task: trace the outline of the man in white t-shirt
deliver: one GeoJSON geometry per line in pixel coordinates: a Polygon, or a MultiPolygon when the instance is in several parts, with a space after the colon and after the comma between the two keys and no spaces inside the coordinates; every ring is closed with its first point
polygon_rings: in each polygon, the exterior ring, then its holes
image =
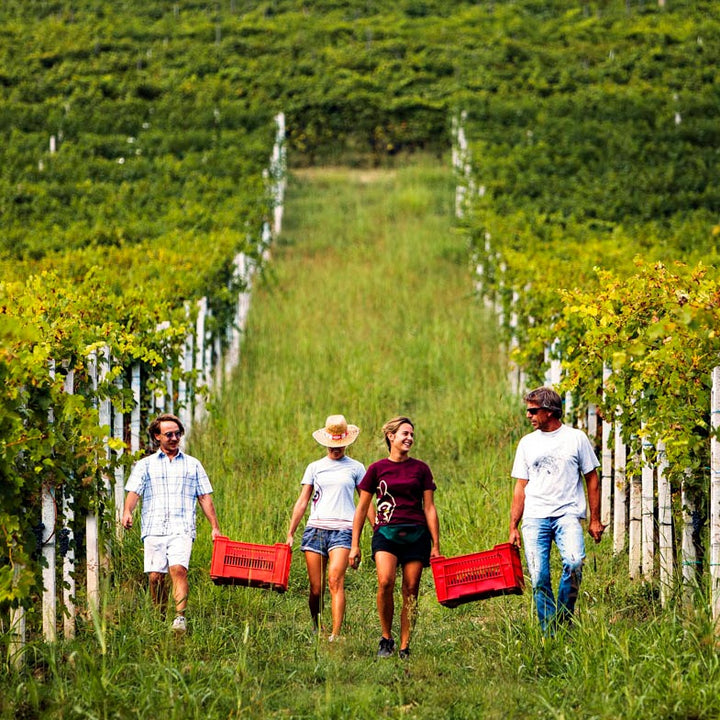
{"type": "Polygon", "coordinates": [[[585,553],[583,531],[580,521],[585,518],[588,504],[590,513],[588,532],[596,543],[600,542],[604,529],[600,519],[600,491],[597,469],[599,462],[587,437],[583,432],[562,423],[562,400],[556,391],[542,386],[527,394],[524,399],[527,406],[527,416],[535,431],[519,440],[511,476],[516,479],[511,510],[509,542],[521,547],[519,525],[522,519],[522,538],[538,616],[544,634],[553,634],[558,624],[571,621],[579,590],[585,553]],[[554,541],[562,558],[562,572],[556,598],[553,592],[550,570],[550,550],[554,541]],[[587,488],[587,504],[583,479],[587,488]]]}

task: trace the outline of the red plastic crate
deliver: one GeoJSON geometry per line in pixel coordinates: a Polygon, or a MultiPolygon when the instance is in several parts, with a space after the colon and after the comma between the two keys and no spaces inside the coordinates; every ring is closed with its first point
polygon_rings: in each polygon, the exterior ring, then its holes
{"type": "Polygon", "coordinates": [[[214,542],[210,573],[211,578],[216,585],[239,585],[272,589],[279,592],[285,592],[288,587],[292,550],[286,543],[277,543],[273,545],[264,545],[232,541],[223,536],[218,536],[214,542]]]}
{"type": "Polygon", "coordinates": [[[524,580],[518,548],[509,542],[493,546],[492,550],[450,558],[441,557],[431,558],[431,564],[438,602],[447,607],[454,607],[469,602],[505,594],[522,594],[524,586],[524,580]]]}

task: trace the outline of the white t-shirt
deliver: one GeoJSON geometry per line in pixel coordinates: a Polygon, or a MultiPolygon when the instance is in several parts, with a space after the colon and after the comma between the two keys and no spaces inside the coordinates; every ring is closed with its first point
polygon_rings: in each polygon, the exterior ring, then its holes
{"type": "Polygon", "coordinates": [[[340,461],[326,457],[308,464],[302,480],[302,485],[312,485],[314,489],[310,505],[311,509],[307,526],[330,530],[351,529],[355,510],[354,495],[356,487],[365,475],[365,468],[363,464],[345,455],[340,461]]]}
{"type": "Polygon", "coordinates": [[[535,431],[523,437],[519,442],[511,474],[514,478],[528,481],[525,490],[524,517],[542,518],[574,515],[583,519],[586,515],[586,500],[583,480],[585,475],[600,465],[585,432],[568,426],[564,425],[553,432],[535,431]]]}

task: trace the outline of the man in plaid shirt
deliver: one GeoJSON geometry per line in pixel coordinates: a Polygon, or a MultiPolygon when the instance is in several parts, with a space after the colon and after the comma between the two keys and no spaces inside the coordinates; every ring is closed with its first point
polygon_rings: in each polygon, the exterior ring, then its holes
{"type": "Polygon", "coordinates": [[[186,630],[185,610],[187,605],[188,589],[187,571],[196,530],[195,516],[197,502],[211,524],[213,539],[221,534],[211,494],[213,490],[202,464],[195,458],[182,452],[179,446],[184,429],[179,419],[171,414],[158,415],[147,431],[159,447],[157,451],[136,463],[125,486],[126,496],[121,524],[127,529],[132,528],[134,508],[142,497],[141,522],[141,537],[144,543],[144,571],[148,573],[151,596],[156,605],[164,607],[167,601],[166,574],[171,576],[176,613],[172,626],[174,631],[181,633],[186,630]]]}

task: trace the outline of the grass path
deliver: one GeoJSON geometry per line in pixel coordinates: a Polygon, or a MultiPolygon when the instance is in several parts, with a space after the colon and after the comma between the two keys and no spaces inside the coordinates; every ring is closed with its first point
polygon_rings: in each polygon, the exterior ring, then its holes
{"type": "Polygon", "coordinates": [[[221,459],[222,493],[238,491],[244,502],[239,508],[223,507],[223,515],[245,533],[260,534],[266,526],[284,528],[305,464],[323,453],[309,435],[331,413],[342,413],[362,431],[351,453],[366,464],[386,453],[379,429],[390,416],[402,413],[411,416],[418,426],[415,454],[430,463],[439,481],[438,503],[451,488],[454,497],[462,495],[467,508],[462,517],[444,518],[447,552],[478,547],[478,542],[505,541],[506,518],[485,517],[503,487],[510,493],[507,478],[510,437],[518,422],[517,409],[506,393],[504,359],[500,356],[494,324],[474,300],[467,252],[462,239],[452,231],[452,179],[445,165],[421,165],[390,171],[313,170],[295,175],[291,183],[285,225],[266,284],[256,290],[239,376],[223,403],[218,433],[199,452],[207,458],[217,441],[226,448],[221,459]],[[244,503],[273,486],[272,503],[259,513],[248,513],[244,503]]]}
{"type": "MultiPolygon", "coordinates": [[[[311,635],[303,557],[295,547],[288,593],[214,586],[209,579],[210,545],[208,524],[201,518],[190,574],[189,633],[179,642],[149,605],[137,533],[130,533],[116,555],[101,614],[80,627],[76,641],[29,647],[26,672],[0,676],[0,718],[99,718],[185,720],[241,718],[436,719],[551,718],[720,718],[720,658],[708,618],[659,609],[653,587],[628,582],[625,557],[612,558],[609,543],[589,551],[573,635],[545,642],[539,635],[528,595],[493,599],[449,610],[437,604],[430,571],[424,572],[410,661],[375,660],[378,633],[372,561],[348,573],[345,639],[342,643],[319,642],[311,635]]],[[[201,458],[212,478],[221,527],[233,539],[262,543],[282,542],[305,465],[323,454],[310,435],[329,414],[340,412],[362,429],[351,454],[366,464],[386,454],[379,429],[387,417],[403,412],[416,421],[415,455],[429,463],[437,479],[442,551],[449,556],[485,548],[506,540],[511,484],[508,475],[516,440],[526,429],[516,398],[509,396],[494,322],[474,299],[466,246],[452,226],[452,182],[447,166],[425,159],[397,170],[368,172],[321,168],[291,176],[284,227],[267,279],[256,287],[240,366],[204,429],[192,438],[191,452],[201,458]]]]}

